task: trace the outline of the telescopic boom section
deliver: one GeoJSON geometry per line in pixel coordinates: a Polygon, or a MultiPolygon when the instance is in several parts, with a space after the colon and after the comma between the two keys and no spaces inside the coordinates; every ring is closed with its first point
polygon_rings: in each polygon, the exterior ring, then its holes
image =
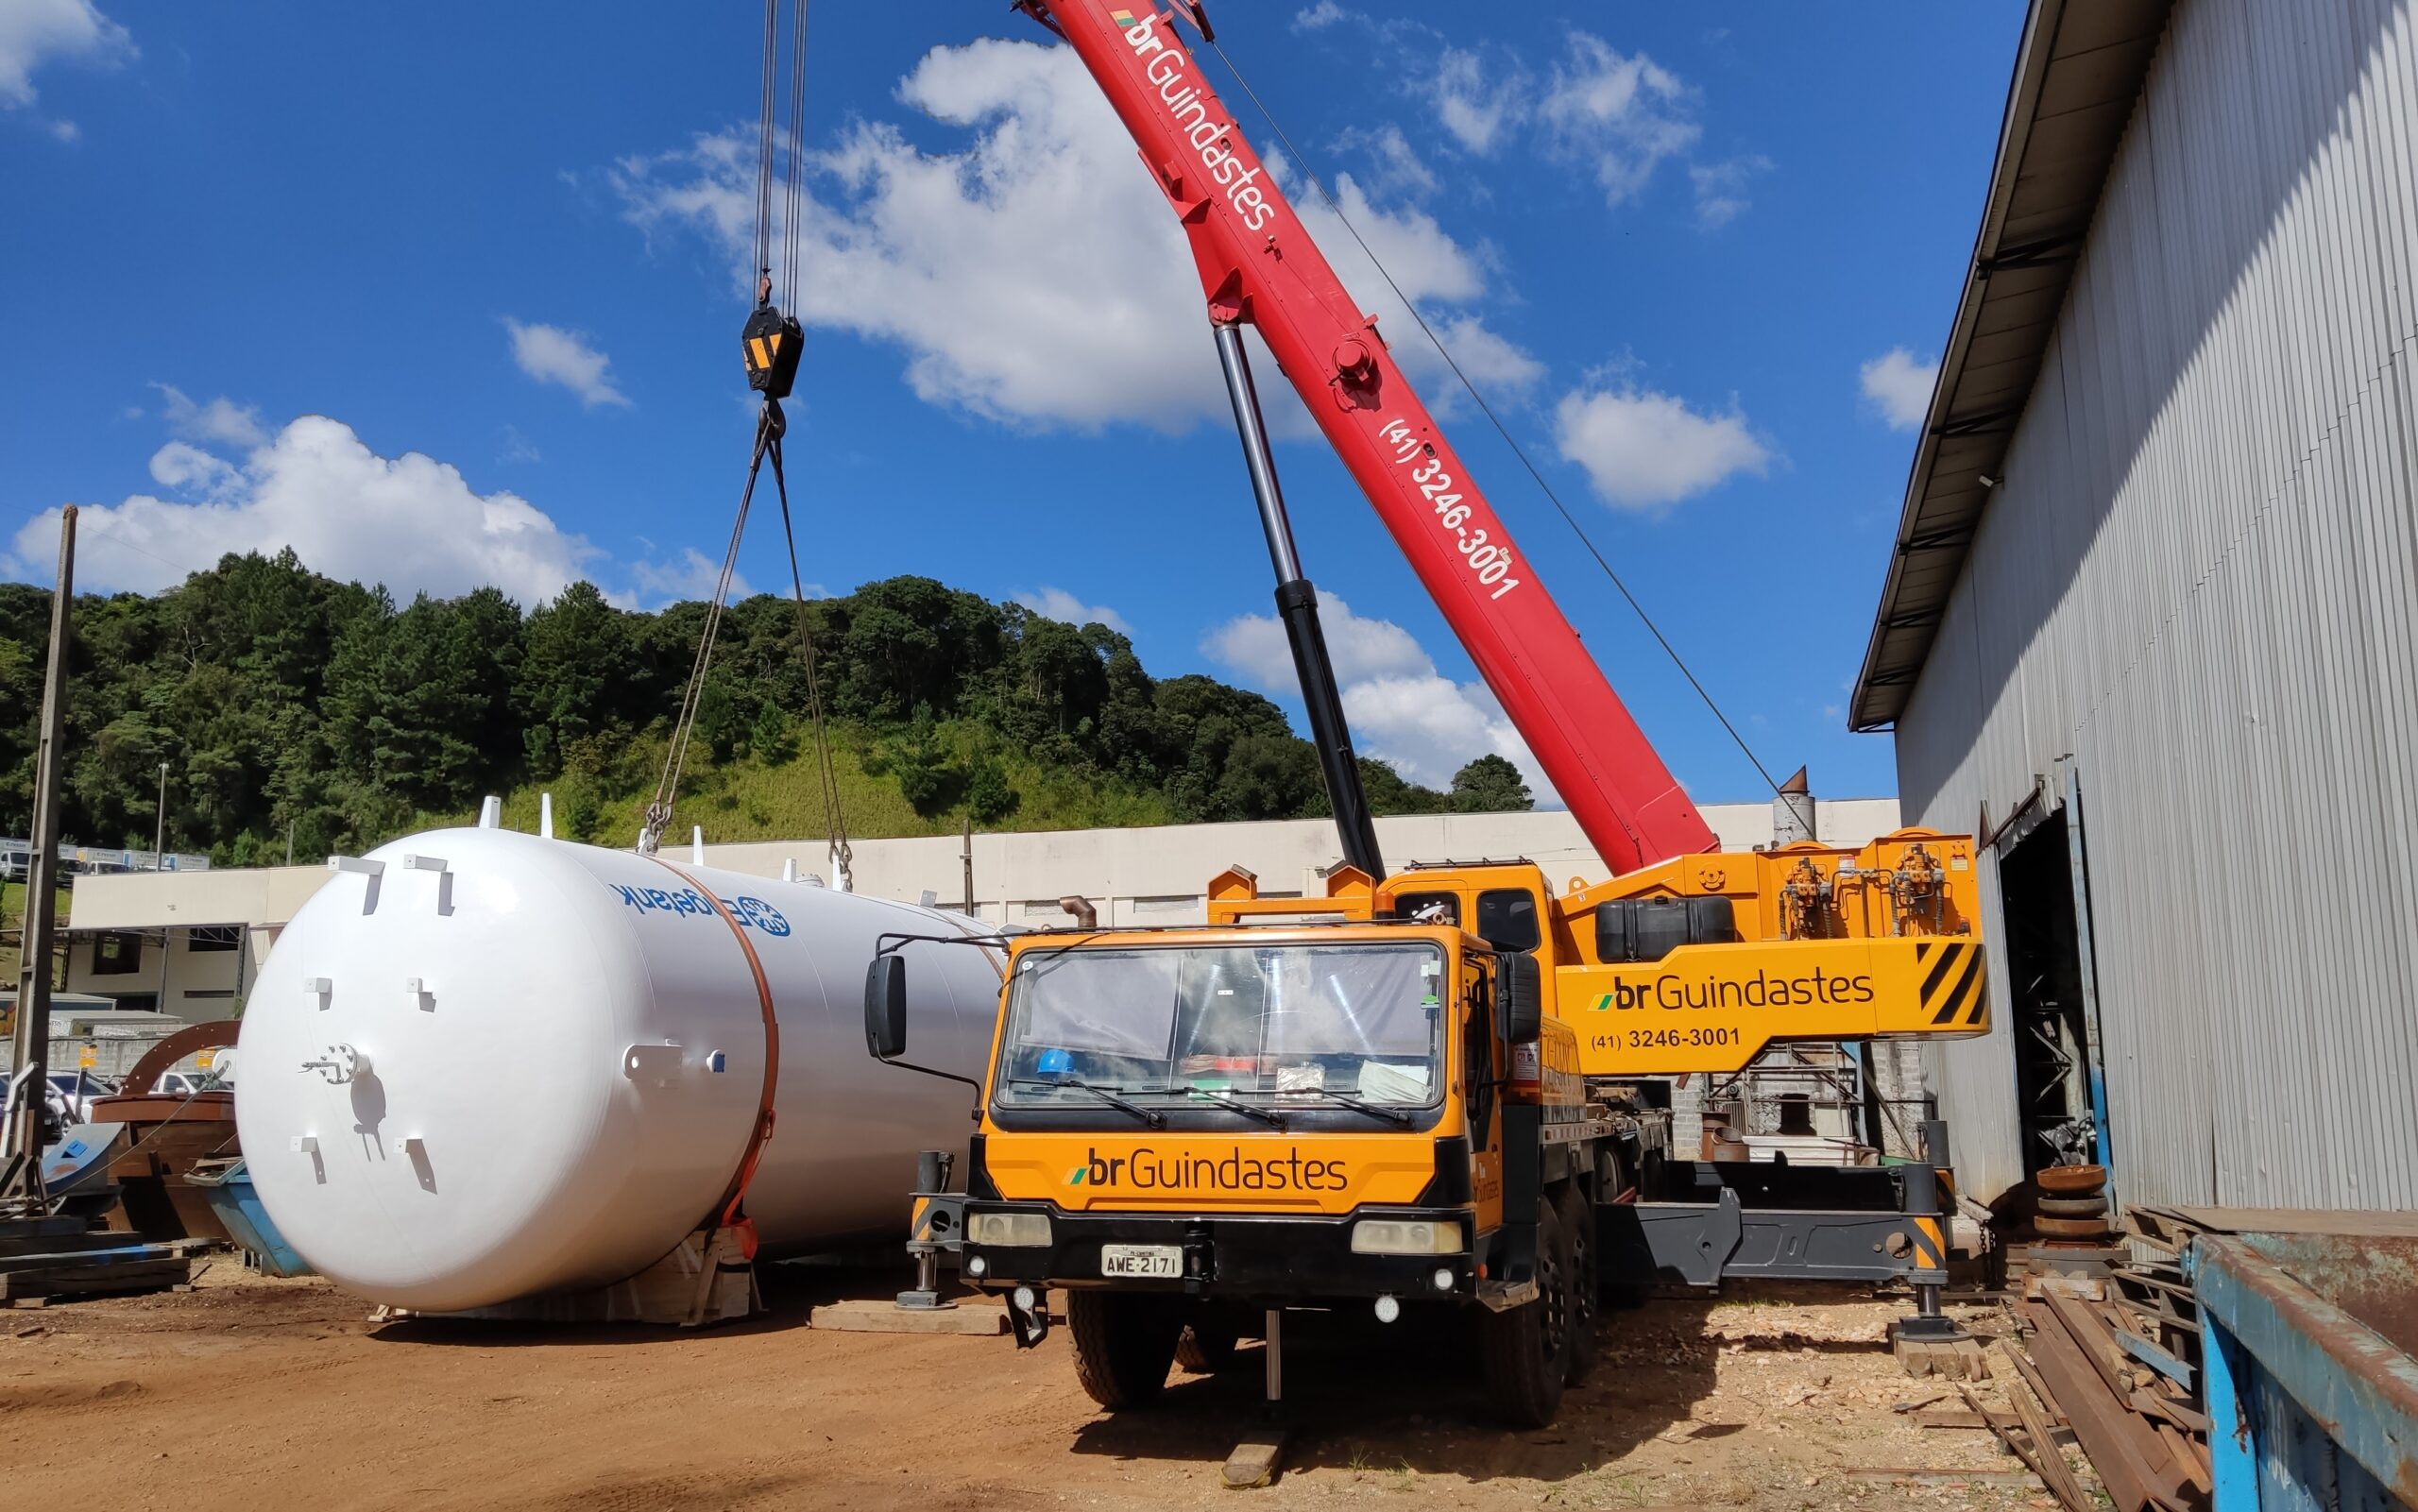
{"type": "Polygon", "coordinates": [[[1170,18],[1148,0],[1027,0],[1022,7],[1071,44],[1138,144],[1144,162],[1178,213],[1198,264],[1213,323],[1252,322],[1356,480],[1551,782],[1606,863],[1618,873],[1716,846],[1713,835],[1608,682],[1388,353],[1371,316],[1362,314],[1213,91],[1170,18]]]}

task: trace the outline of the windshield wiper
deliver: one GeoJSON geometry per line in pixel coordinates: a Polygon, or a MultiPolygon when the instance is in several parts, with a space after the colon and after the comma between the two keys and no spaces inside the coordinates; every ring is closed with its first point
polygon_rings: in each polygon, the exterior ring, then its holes
{"type": "Polygon", "coordinates": [[[1043,1086],[1073,1086],[1091,1093],[1104,1102],[1137,1118],[1152,1129],[1164,1128],[1166,1121],[1164,1114],[1134,1103],[1108,1089],[1074,1078],[1011,1078],[1011,1084],[1043,1086]]]}
{"type": "Polygon", "coordinates": [[[1287,1127],[1282,1114],[1249,1104],[1214,1090],[1196,1085],[1188,1085],[1183,1089],[1188,1096],[1200,1097],[1239,1113],[1281,1130],[1287,1127]]]}
{"type": "Polygon", "coordinates": [[[1323,1088],[1304,1089],[1299,1094],[1288,1093],[1285,1096],[1312,1096],[1321,1097],[1331,1102],[1405,1127],[1413,1123],[1410,1114],[1401,1110],[1371,1103],[1323,1088]]]}

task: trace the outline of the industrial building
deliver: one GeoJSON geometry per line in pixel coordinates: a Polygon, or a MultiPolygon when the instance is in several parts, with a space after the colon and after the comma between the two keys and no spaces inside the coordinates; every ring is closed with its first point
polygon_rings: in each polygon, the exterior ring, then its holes
{"type": "Polygon", "coordinates": [[[2418,45],[2401,0],[2035,0],[2027,23],[1968,275],[1955,310],[1851,709],[1858,729],[1895,729],[1901,799],[1909,822],[1980,833],[1996,1017],[1989,1037],[1928,1049],[1965,1191],[1996,1200],[2071,1142],[2109,1166],[2121,1202],[2383,1210],[2418,1207],[2418,863],[2398,822],[2418,807],[2418,561],[2412,475],[2418,464],[2418,45]]]}
{"type": "MultiPolygon", "coordinates": [[[[995,925],[1039,926],[1066,922],[1062,898],[1085,898],[1103,926],[1201,925],[1208,881],[1230,865],[1253,871],[1266,897],[1315,892],[1335,858],[1335,830],[1327,820],[975,835],[970,845],[955,836],[862,840],[852,846],[855,888],[874,895],[962,908],[995,925]]],[[[84,875],[75,881],[67,980],[69,990],[193,1021],[231,1017],[281,928],[331,875],[324,864],[293,867],[84,875]]],[[[1602,879],[1608,872],[1567,812],[1555,811],[1404,816],[1376,821],[1385,854],[1404,860],[1523,857],[1539,862],[1551,877],[1602,879]]],[[[706,863],[755,875],[778,876],[792,863],[802,876],[828,872],[823,841],[706,844],[706,863]]],[[[1898,806],[1889,799],[1843,799],[1817,804],[1814,834],[1825,843],[1857,847],[1898,826],[1898,806]]],[[[1728,848],[1770,844],[1776,817],[1771,804],[1708,805],[1700,811],[1728,848]]]]}

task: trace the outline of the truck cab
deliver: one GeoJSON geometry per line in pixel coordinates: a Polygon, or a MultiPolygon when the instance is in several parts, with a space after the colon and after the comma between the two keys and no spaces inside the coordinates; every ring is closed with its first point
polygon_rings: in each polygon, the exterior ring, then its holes
{"type": "MultiPolygon", "coordinates": [[[[1454,1304],[1518,1317],[1520,1339],[1493,1351],[1510,1400],[1558,1399],[1566,1374],[1572,1309],[1586,1307],[1570,1283],[1579,1215],[1548,1215],[1547,1178],[1571,1179],[1573,1147],[1552,1133],[1576,1130],[1585,1114],[1574,1032],[1544,1011],[1535,954],[1462,927],[1459,910],[1437,906],[1370,918],[1363,882],[1357,907],[1333,921],[1277,915],[1175,929],[1053,931],[1012,940],[994,1054],[983,1084],[961,1210],[950,1216],[962,1280],[1009,1298],[1022,1335],[1047,1328],[1040,1299],[1063,1288],[1083,1385],[1104,1406],[1132,1406],[1158,1394],[1175,1359],[1215,1367],[1275,1310],[1351,1304],[1390,1321],[1454,1304]]],[[[1541,896],[1528,891],[1524,914],[1533,922],[1541,896]]]]}

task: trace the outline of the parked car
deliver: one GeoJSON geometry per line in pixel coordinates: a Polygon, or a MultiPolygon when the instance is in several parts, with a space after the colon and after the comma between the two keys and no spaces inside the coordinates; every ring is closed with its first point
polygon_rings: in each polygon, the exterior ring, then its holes
{"type": "Polygon", "coordinates": [[[93,1104],[99,1099],[112,1095],[117,1091],[116,1082],[92,1072],[78,1069],[49,1072],[47,1079],[57,1095],[72,1112],[72,1121],[91,1122],[93,1104]]]}
{"type": "MultiPolygon", "coordinates": [[[[48,1109],[50,1121],[60,1127],[82,1121],[71,1106],[67,1097],[51,1079],[45,1079],[43,1085],[44,1099],[48,1109]]],[[[0,1116],[5,1116],[9,1101],[8,1081],[6,1076],[0,1076],[0,1116]]],[[[45,1141],[50,1131],[45,1131],[45,1141]]]]}

